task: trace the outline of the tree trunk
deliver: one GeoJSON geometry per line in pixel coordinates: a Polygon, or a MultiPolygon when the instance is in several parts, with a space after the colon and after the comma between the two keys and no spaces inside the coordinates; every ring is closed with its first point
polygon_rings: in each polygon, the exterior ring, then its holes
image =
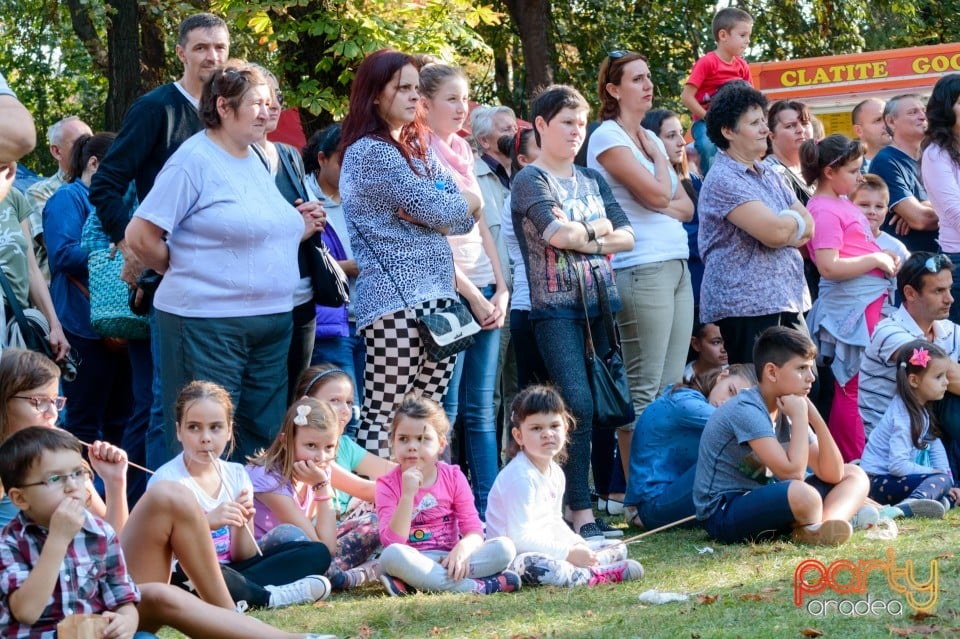
{"type": "Polygon", "coordinates": [[[179,69],[179,61],[172,55],[168,61],[165,49],[165,34],[160,21],[161,17],[148,11],[142,4],[137,15],[140,32],[140,53],[139,57],[140,69],[140,91],[145,93],[165,83],[169,76],[168,72],[170,65],[175,63],[179,69]]]}
{"type": "Polygon", "coordinates": [[[107,74],[109,86],[105,109],[105,130],[117,131],[128,108],[140,93],[139,30],[136,2],[119,2],[115,4],[110,27],[108,29],[108,47],[109,63],[107,74]]]}
{"type": "Polygon", "coordinates": [[[539,89],[553,83],[553,73],[552,58],[548,36],[550,10],[551,12],[550,0],[507,0],[508,9],[520,36],[524,60],[525,75],[524,80],[525,95],[529,99],[539,89]]]}

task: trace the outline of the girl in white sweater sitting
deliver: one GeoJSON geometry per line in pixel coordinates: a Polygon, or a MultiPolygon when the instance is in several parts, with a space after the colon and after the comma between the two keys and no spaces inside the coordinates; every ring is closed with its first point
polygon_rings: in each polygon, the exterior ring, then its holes
{"type": "Polygon", "coordinates": [[[487,509],[487,534],[492,537],[507,536],[517,546],[517,556],[511,568],[521,575],[524,584],[572,587],[624,581],[642,578],[644,569],[638,562],[627,559],[627,547],[620,542],[601,540],[589,543],[571,530],[561,516],[566,479],[558,463],[564,460],[568,431],[575,425],[558,391],[546,386],[532,386],[522,390],[513,403],[510,416],[512,425],[510,447],[513,458],[499,473],[489,494],[487,509]]]}

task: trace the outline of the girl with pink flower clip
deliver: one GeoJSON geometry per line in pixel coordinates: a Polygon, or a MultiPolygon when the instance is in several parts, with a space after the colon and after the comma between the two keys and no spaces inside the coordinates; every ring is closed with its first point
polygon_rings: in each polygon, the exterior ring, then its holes
{"type": "Polygon", "coordinates": [[[861,459],[861,468],[868,474],[871,484],[869,497],[883,504],[894,504],[905,516],[940,518],[960,500],[960,489],[951,474],[948,458],[935,421],[930,411],[930,404],[943,398],[948,385],[947,372],[950,360],[941,348],[924,340],[915,340],[903,345],[897,353],[897,393],[880,422],[870,435],[861,459]]]}

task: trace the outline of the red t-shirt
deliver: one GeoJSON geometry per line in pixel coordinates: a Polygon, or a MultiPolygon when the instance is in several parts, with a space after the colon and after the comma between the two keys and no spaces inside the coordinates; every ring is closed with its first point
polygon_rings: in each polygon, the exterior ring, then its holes
{"type": "Polygon", "coordinates": [[[696,61],[686,82],[697,88],[695,97],[699,104],[707,109],[712,98],[723,84],[733,80],[742,79],[752,83],[752,77],[748,64],[741,58],[736,55],[731,63],[724,62],[715,51],[711,51],[696,61]]]}

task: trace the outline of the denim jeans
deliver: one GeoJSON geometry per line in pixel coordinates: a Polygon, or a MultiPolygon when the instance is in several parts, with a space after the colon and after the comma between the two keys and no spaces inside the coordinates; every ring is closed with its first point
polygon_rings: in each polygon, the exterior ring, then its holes
{"type": "MultiPolygon", "coordinates": [[[[696,472],[696,464],[670,483],[664,486],[662,492],[654,498],[648,501],[642,502],[638,505],[638,514],[646,529],[650,530],[695,514],[695,508],[692,495],[694,479],[696,472]]],[[[691,526],[700,525],[691,522],[691,526]]]]}
{"type": "MultiPolygon", "coordinates": [[[[586,325],[584,320],[562,318],[534,320],[533,325],[536,341],[552,382],[563,398],[576,423],[576,428],[569,434],[568,459],[564,466],[566,481],[565,501],[572,510],[583,510],[591,507],[588,476],[591,459],[594,407],[585,356],[586,325]]],[[[602,317],[591,318],[591,328],[595,350],[599,353],[606,353],[610,348],[602,317]]]]}
{"type": "Polygon", "coordinates": [[[294,308],[292,314],[292,335],[289,348],[287,364],[288,372],[288,405],[297,399],[294,395],[299,377],[310,364],[314,346],[316,327],[316,315],[315,306],[312,300],[294,308]]]}
{"type": "MultiPolygon", "coordinates": [[[[349,322],[349,336],[341,336],[321,338],[315,338],[311,365],[326,363],[336,366],[352,376],[354,388],[354,406],[360,406],[363,386],[366,350],[364,340],[356,334],[356,326],[354,322],[349,322]]],[[[346,426],[345,434],[355,440],[359,423],[356,410],[354,416],[346,426]]]]}
{"type": "Polygon", "coordinates": [[[168,441],[175,445],[175,417],[173,409],[180,387],[194,380],[206,380],[222,385],[230,394],[235,407],[234,433],[236,444],[232,459],[240,463],[260,449],[270,447],[279,430],[286,410],[287,358],[293,323],[291,312],[242,317],[220,318],[189,318],[157,311],[158,334],[164,345],[160,359],[164,377],[164,406],[170,410],[166,420],[168,441]]]}
{"type": "Polygon", "coordinates": [[[154,308],[150,310],[150,349],[152,354],[151,361],[152,398],[147,436],[148,462],[152,455],[158,464],[150,468],[157,468],[171,459],[179,452],[179,446],[175,441],[171,442],[167,437],[164,415],[164,401],[160,363],[161,343],[157,321],[157,312],[154,308]]]}
{"type": "Polygon", "coordinates": [[[694,146],[698,153],[700,158],[699,164],[701,176],[706,176],[717,152],[717,148],[707,134],[707,129],[705,120],[701,119],[694,122],[691,131],[694,142],[694,146]]]}
{"type": "MultiPolygon", "coordinates": [[[[474,336],[475,340],[471,347],[457,355],[457,362],[445,395],[443,405],[451,424],[455,424],[458,417],[462,417],[467,462],[471,486],[479,516],[484,520],[487,496],[499,470],[499,448],[496,432],[496,416],[494,410],[494,393],[500,344],[500,329],[482,330],[474,336]]],[[[487,286],[480,290],[488,300],[493,296],[494,286],[487,286]]]]}

